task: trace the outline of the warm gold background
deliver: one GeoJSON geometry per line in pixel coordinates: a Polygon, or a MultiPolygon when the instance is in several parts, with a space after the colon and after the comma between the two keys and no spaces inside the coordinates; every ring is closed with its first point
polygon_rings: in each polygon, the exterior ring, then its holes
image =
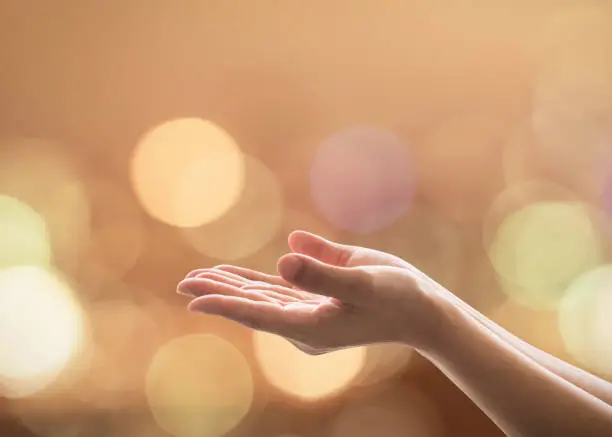
{"type": "MultiPolygon", "coordinates": [[[[240,401],[249,412],[228,435],[267,437],[458,436],[501,435],[468,399],[418,355],[370,385],[351,382],[334,395],[314,401],[300,400],[272,386],[253,346],[251,331],[225,321],[186,313],[185,299],[174,294],[175,284],[190,270],[228,261],[201,255],[188,240],[201,238],[222,255],[249,245],[255,252],[232,262],[272,271],[290,230],[302,227],[345,242],[376,247],[404,257],[502,325],[541,348],[603,374],[612,370],[611,349],[599,350],[612,329],[600,314],[612,306],[607,284],[581,324],[559,325],[555,310],[529,309],[539,290],[513,291],[512,278],[561,291],[584,272],[609,262],[609,155],[612,145],[612,9],[603,1],[348,0],[338,1],[205,0],[57,1],[1,0],[0,9],[0,193],[8,203],[0,205],[0,269],[35,263],[22,236],[32,234],[27,221],[9,218],[15,208],[33,207],[25,216],[44,219],[50,237],[54,268],[69,282],[87,327],[76,354],[50,386],[29,396],[0,398],[0,435],[9,437],[164,436],[151,413],[161,407],[145,395],[145,376],[157,351],[167,342],[192,333],[212,333],[234,344],[228,359],[242,374],[217,376],[217,395],[195,401],[182,391],[188,371],[173,373],[184,417],[219,419],[219,408],[240,401]],[[134,152],[147,133],[162,123],[183,118],[200,118],[221,127],[254,162],[244,201],[214,224],[194,231],[200,238],[152,218],[144,207],[134,177],[134,152]],[[343,231],[318,210],[309,187],[309,168],[320,144],[333,133],[364,124],[398,135],[412,156],[417,190],[411,209],[390,226],[365,235],[343,231]],[[521,227],[492,255],[491,243],[508,216],[526,205],[540,205],[546,213],[525,237],[521,227]],[[218,388],[252,378],[255,384],[252,402],[218,388]],[[563,341],[560,326],[597,352],[578,356],[563,341]],[[536,251],[546,258],[531,257],[527,273],[507,259],[536,251]],[[587,338],[581,328],[590,319],[598,321],[587,338]],[[540,201],[560,201],[561,210],[550,210],[540,201]],[[570,272],[551,285],[545,281],[561,271],[570,272]],[[282,211],[279,224],[267,212],[282,211]]],[[[7,344],[20,332],[29,339],[48,331],[45,320],[8,311],[1,316],[14,322],[0,324],[0,342],[7,344]]],[[[184,137],[169,138],[166,159],[142,163],[146,171],[160,174],[159,187],[148,182],[146,193],[164,192],[164,171],[184,137]]],[[[0,361],[16,355],[33,358],[56,352],[21,342],[15,350],[0,345],[0,361]]],[[[346,366],[321,362],[323,371],[302,373],[332,386],[346,366]]],[[[198,197],[198,188],[184,194],[206,215],[223,200],[198,197]]],[[[237,168],[226,168],[210,182],[226,190],[237,168]]],[[[273,358],[294,366],[281,348],[273,358]]],[[[216,356],[213,349],[199,351],[205,360],[216,356]]],[[[195,385],[210,382],[211,375],[202,375],[195,385]]]]}

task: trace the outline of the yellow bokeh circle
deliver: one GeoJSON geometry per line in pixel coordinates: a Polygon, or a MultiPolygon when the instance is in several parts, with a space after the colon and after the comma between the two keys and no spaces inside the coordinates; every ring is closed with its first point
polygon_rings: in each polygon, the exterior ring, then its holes
{"type": "Polygon", "coordinates": [[[157,353],[150,364],[146,377],[146,393],[149,406],[158,424],[165,430],[176,437],[220,437],[238,425],[250,409],[254,391],[252,376],[248,363],[239,350],[226,340],[211,334],[194,334],[175,339],[163,346],[157,353]]]}
{"type": "Polygon", "coordinates": [[[364,347],[346,349],[316,356],[309,355],[299,350],[284,338],[272,334],[256,331],[254,335],[254,345],[255,353],[265,377],[273,385],[287,394],[306,400],[315,400],[331,396],[338,393],[344,389],[358,376],[365,364],[366,354],[364,347]]]}
{"type": "Polygon", "coordinates": [[[244,161],[241,151],[233,139],[227,133],[214,123],[196,118],[184,118],[169,121],[152,129],[141,138],[134,151],[131,163],[131,173],[133,188],[144,209],[153,217],[169,225],[180,227],[195,227],[214,221],[228,211],[237,200],[243,188],[244,180],[244,161]]]}

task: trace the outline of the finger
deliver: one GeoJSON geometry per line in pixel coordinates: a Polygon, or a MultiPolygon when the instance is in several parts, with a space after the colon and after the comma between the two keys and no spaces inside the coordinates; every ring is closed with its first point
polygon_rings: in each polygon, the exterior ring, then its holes
{"type": "Polygon", "coordinates": [[[281,305],[268,302],[259,302],[233,296],[211,295],[197,298],[188,305],[189,310],[222,316],[254,329],[286,335],[290,335],[298,325],[311,319],[315,316],[311,308],[303,307],[297,308],[295,303],[292,310],[286,311],[281,305]]]}
{"type": "Polygon", "coordinates": [[[209,279],[213,279],[229,283],[238,287],[255,284],[268,285],[270,284],[267,282],[257,281],[253,281],[232,273],[221,270],[210,269],[201,273],[196,277],[200,278],[209,279]]]}
{"type": "MultiPolygon", "coordinates": [[[[308,292],[294,288],[292,284],[286,281],[279,276],[268,275],[248,269],[234,266],[228,266],[237,271],[245,271],[250,278],[248,278],[245,287],[248,287],[252,289],[273,290],[288,296],[291,296],[300,300],[309,300],[317,298],[308,292]],[[264,280],[267,278],[271,278],[271,280],[264,280]],[[273,287],[281,287],[277,289],[273,287]],[[268,286],[273,288],[266,287],[268,286]]],[[[220,273],[231,275],[232,278],[240,278],[244,280],[246,277],[223,270],[221,270],[220,273]]]]}
{"type": "Polygon", "coordinates": [[[195,297],[215,294],[238,297],[258,301],[266,301],[272,303],[279,303],[271,296],[267,296],[254,290],[243,290],[242,288],[229,284],[208,279],[196,278],[189,279],[185,279],[179,283],[177,291],[182,294],[195,297]]]}
{"type": "Polygon", "coordinates": [[[309,256],[325,263],[345,267],[348,260],[356,248],[353,246],[344,245],[333,242],[315,234],[299,230],[291,233],[288,239],[289,248],[294,252],[299,253],[309,256]]]}
{"type": "Polygon", "coordinates": [[[296,303],[303,302],[303,300],[281,293],[272,290],[262,289],[263,288],[249,290],[245,288],[245,292],[252,292],[259,293],[262,295],[267,296],[278,301],[285,303],[296,303]]]}
{"type": "Polygon", "coordinates": [[[197,277],[198,275],[207,271],[211,269],[205,268],[200,268],[202,269],[197,269],[190,272],[186,275],[184,279],[188,279],[197,277]]]}
{"type": "Polygon", "coordinates": [[[241,287],[249,283],[245,278],[236,277],[240,279],[237,279],[231,276],[226,275],[221,272],[218,273],[210,270],[207,270],[202,273],[197,275],[196,279],[206,279],[218,282],[221,282],[238,287],[241,287]]]}
{"type": "Polygon", "coordinates": [[[275,275],[272,275],[261,272],[243,267],[236,266],[230,265],[221,265],[214,268],[214,269],[234,274],[243,278],[247,279],[251,281],[256,281],[265,282],[277,285],[281,285],[291,287],[292,285],[279,276],[275,275]]]}
{"type": "Polygon", "coordinates": [[[348,302],[356,303],[365,300],[371,293],[370,276],[364,271],[359,269],[334,266],[300,254],[290,254],[284,256],[279,260],[278,269],[282,277],[287,281],[303,289],[314,293],[339,299],[348,302]]]}
{"type": "Polygon", "coordinates": [[[299,302],[318,302],[321,298],[307,292],[301,292],[294,289],[281,286],[262,283],[254,283],[243,286],[243,290],[257,290],[265,294],[271,293],[275,296],[285,296],[299,302]]]}

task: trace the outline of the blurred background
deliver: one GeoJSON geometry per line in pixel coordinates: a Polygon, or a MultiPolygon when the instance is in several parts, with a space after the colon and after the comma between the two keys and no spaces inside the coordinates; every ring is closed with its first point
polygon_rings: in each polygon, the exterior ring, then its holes
{"type": "Polygon", "coordinates": [[[608,1],[351,0],[294,2],[233,0],[30,1],[2,0],[0,7],[0,435],[8,437],[237,437],[502,436],[483,414],[429,363],[404,346],[378,345],[313,357],[300,353],[281,338],[255,332],[221,319],[186,312],[186,299],[175,294],[176,284],[192,269],[230,262],[272,272],[292,229],[306,229],[338,241],[372,247],[403,257],[505,328],[542,349],[608,379],[612,377],[612,9],[608,1]]]}

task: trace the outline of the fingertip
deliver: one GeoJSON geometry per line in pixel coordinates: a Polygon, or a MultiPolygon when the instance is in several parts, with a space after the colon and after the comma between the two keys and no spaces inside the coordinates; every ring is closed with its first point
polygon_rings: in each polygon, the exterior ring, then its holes
{"type": "Polygon", "coordinates": [[[214,314],[219,307],[219,299],[215,299],[216,296],[209,295],[199,297],[193,300],[188,304],[187,309],[191,312],[197,312],[214,314]]]}
{"type": "Polygon", "coordinates": [[[296,254],[287,254],[280,258],[277,267],[278,271],[282,278],[290,282],[292,282],[299,278],[301,272],[304,266],[304,261],[300,255],[296,254]]]}
{"type": "Polygon", "coordinates": [[[187,279],[196,277],[200,274],[206,271],[206,269],[197,269],[190,272],[186,275],[184,279],[187,279]]]}
{"type": "Polygon", "coordinates": [[[195,295],[193,291],[193,278],[186,278],[188,279],[184,279],[177,284],[177,286],[176,293],[188,296],[193,296],[195,295]]]}

